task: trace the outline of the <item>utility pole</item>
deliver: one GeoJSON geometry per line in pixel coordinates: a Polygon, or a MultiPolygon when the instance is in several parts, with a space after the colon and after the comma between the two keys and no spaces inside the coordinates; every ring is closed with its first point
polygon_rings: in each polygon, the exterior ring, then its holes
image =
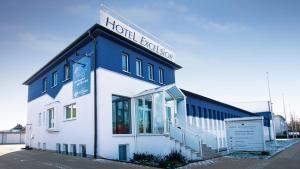
{"type": "MultiPolygon", "coordinates": [[[[271,93],[269,78],[269,74],[270,73],[266,72],[267,83],[269,96],[269,110],[271,113],[271,114],[272,120],[275,120],[274,119],[273,112],[272,104],[271,93]]],[[[276,135],[275,130],[274,121],[271,122],[273,123],[271,125],[270,123],[269,132],[269,137],[271,141],[272,139],[272,135],[270,134],[273,134],[276,146],[277,144],[276,139],[276,135]],[[272,129],[271,127],[272,125],[272,129]]]]}
{"type": "MultiPolygon", "coordinates": [[[[290,115],[291,119],[291,123],[292,133],[294,132],[293,119],[291,108],[290,103],[289,105],[290,115]]],[[[294,134],[292,134],[293,136],[294,139],[294,134]]]]}
{"type": "Polygon", "coordinates": [[[269,78],[269,74],[270,73],[266,72],[267,84],[268,88],[269,100],[270,104],[269,102],[270,106],[270,111],[273,112],[272,107],[272,103],[271,94],[270,85],[269,78]]]}
{"type": "MultiPolygon", "coordinates": [[[[284,95],[282,92],[283,106],[283,110],[285,118],[286,126],[287,124],[286,111],[285,106],[285,102],[284,95]]],[[[286,135],[288,139],[288,126],[287,128],[286,135]]]]}

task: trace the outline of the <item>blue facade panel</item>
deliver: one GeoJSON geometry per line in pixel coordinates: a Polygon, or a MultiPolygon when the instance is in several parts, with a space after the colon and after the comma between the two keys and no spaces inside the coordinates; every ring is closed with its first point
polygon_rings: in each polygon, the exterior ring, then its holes
{"type": "MultiPolygon", "coordinates": [[[[175,69],[162,62],[158,60],[152,59],[150,53],[142,52],[128,43],[112,36],[111,37],[105,36],[97,36],[97,43],[96,47],[97,59],[96,67],[99,68],[101,67],[121,74],[145,81],[151,83],[159,85],[166,85],[170,84],[175,83],[175,69]],[[130,73],[122,72],[122,63],[121,56],[122,52],[129,54],[129,62],[130,73]],[[136,75],[136,71],[135,62],[137,58],[143,61],[143,66],[143,72],[142,70],[143,78],[136,75]],[[148,75],[148,64],[152,64],[154,67],[154,80],[149,80],[148,75]],[[159,68],[164,69],[164,83],[160,84],[158,81],[158,72],[159,68]]],[[[64,85],[72,80],[72,69],[74,62],[71,60],[76,61],[83,57],[82,55],[76,55],[76,52],[83,54],[87,53],[88,54],[93,53],[93,48],[94,46],[91,40],[86,42],[79,47],[75,50],[71,51],[65,56],[63,60],[58,60],[56,64],[53,64],[54,66],[47,68],[42,75],[37,78],[28,85],[28,102],[29,102],[45,94],[47,94],[52,97],[55,98],[63,86],[64,85]],[[68,81],[64,81],[64,66],[67,62],[70,66],[71,77],[68,81]],[[58,85],[54,87],[51,86],[52,74],[54,71],[58,71],[58,85]],[[47,88],[46,92],[43,92],[43,80],[45,77],[47,80],[47,88]]]]}
{"type": "Polygon", "coordinates": [[[101,67],[128,76],[145,81],[158,85],[163,85],[159,83],[158,76],[158,72],[159,68],[164,69],[164,85],[172,84],[175,83],[175,72],[174,68],[169,67],[163,63],[157,60],[151,59],[150,55],[144,52],[136,50],[132,46],[125,42],[120,41],[117,39],[111,38],[107,38],[103,36],[99,36],[97,39],[97,46],[98,60],[97,67],[101,67]],[[128,54],[129,58],[129,73],[122,71],[122,67],[121,60],[122,53],[128,54]],[[136,75],[136,59],[142,60],[142,77],[136,75]],[[154,81],[150,80],[148,76],[148,64],[154,65],[154,81]]]}
{"type": "MultiPolygon", "coordinates": [[[[218,120],[224,120],[225,118],[244,117],[255,116],[254,114],[245,111],[232,108],[230,107],[232,106],[226,106],[223,104],[218,104],[217,102],[213,102],[206,99],[203,99],[189,95],[188,93],[184,92],[187,97],[186,102],[187,100],[187,106],[189,106],[190,107],[186,109],[190,111],[193,106],[196,107],[196,111],[197,111],[196,115],[199,117],[201,117],[218,120]]],[[[188,117],[193,115],[189,112],[187,112],[188,117]]]]}

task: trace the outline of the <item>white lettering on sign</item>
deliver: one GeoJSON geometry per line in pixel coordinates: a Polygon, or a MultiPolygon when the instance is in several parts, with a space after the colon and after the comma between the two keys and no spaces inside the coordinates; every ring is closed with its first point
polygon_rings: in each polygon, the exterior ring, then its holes
{"type": "Polygon", "coordinates": [[[157,54],[173,62],[174,62],[175,57],[175,53],[169,49],[163,46],[159,43],[151,39],[139,32],[124,23],[117,19],[112,16],[106,12],[102,10],[100,10],[100,25],[124,37],[140,45],[157,54]]]}

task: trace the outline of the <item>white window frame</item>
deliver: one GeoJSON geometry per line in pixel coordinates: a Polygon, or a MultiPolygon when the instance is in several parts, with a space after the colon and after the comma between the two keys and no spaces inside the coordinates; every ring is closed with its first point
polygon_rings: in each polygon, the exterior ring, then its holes
{"type": "Polygon", "coordinates": [[[136,61],[136,75],[140,77],[143,77],[143,68],[142,70],[143,66],[142,67],[143,63],[142,60],[137,58],[136,61]]]}
{"type": "Polygon", "coordinates": [[[164,84],[164,69],[160,68],[159,69],[159,82],[160,84],[164,84]]]}
{"type": "Polygon", "coordinates": [[[66,121],[71,120],[76,120],[77,116],[77,108],[76,103],[71,103],[73,104],[69,104],[65,106],[64,107],[64,118],[66,121]],[[67,107],[68,107],[71,106],[71,111],[70,118],[67,118],[67,107]],[[73,109],[74,105],[76,110],[75,113],[75,118],[74,115],[73,109]]]}
{"type": "Polygon", "coordinates": [[[148,76],[149,80],[154,81],[154,65],[150,64],[148,64],[148,76]]]}
{"type": "Polygon", "coordinates": [[[43,83],[42,85],[43,89],[42,88],[42,93],[45,93],[47,90],[47,78],[43,78],[42,82],[43,80],[42,84],[43,83]]]}
{"type": "Polygon", "coordinates": [[[55,127],[55,118],[54,120],[55,114],[54,107],[47,109],[47,115],[48,119],[47,126],[48,129],[54,129],[55,127]],[[49,114],[51,112],[49,111],[52,111],[51,116],[51,118],[49,114]]]}
{"type": "Polygon", "coordinates": [[[52,82],[52,87],[54,87],[58,85],[58,72],[56,71],[55,70],[52,74],[52,80],[51,78],[52,82]]]}
{"type": "Polygon", "coordinates": [[[66,81],[70,79],[70,64],[65,64],[64,67],[64,81],[66,81]],[[67,69],[67,67],[68,67],[68,68],[67,69]]]}
{"type": "Polygon", "coordinates": [[[121,57],[122,61],[121,59],[122,65],[122,71],[129,73],[129,55],[125,53],[122,53],[122,59],[121,57]],[[125,58],[126,65],[126,69],[124,69],[123,64],[123,59],[125,58]]]}

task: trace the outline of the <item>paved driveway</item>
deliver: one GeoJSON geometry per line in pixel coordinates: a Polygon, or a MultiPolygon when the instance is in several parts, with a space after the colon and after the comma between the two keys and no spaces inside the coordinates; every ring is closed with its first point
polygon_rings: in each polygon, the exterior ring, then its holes
{"type": "Polygon", "coordinates": [[[114,169],[121,168],[128,169],[151,168],[142,166],[125,163],[106,160],[98,160],[62,155],[54,153],[42,151],[32,150],[21,150],[20,148],[25,146],[23,145],[0,145],[0,169],[97,169],[114,169]]]}
{"type": "Polygon", "coordinates": [[[223,157],[205,161],[199,162],[182,167],[182,168],[203,169],[300,169],[300,142],[299,142],[285,150],[273,157],[269,159],[263,159],[235,158],[223,157]]]}

